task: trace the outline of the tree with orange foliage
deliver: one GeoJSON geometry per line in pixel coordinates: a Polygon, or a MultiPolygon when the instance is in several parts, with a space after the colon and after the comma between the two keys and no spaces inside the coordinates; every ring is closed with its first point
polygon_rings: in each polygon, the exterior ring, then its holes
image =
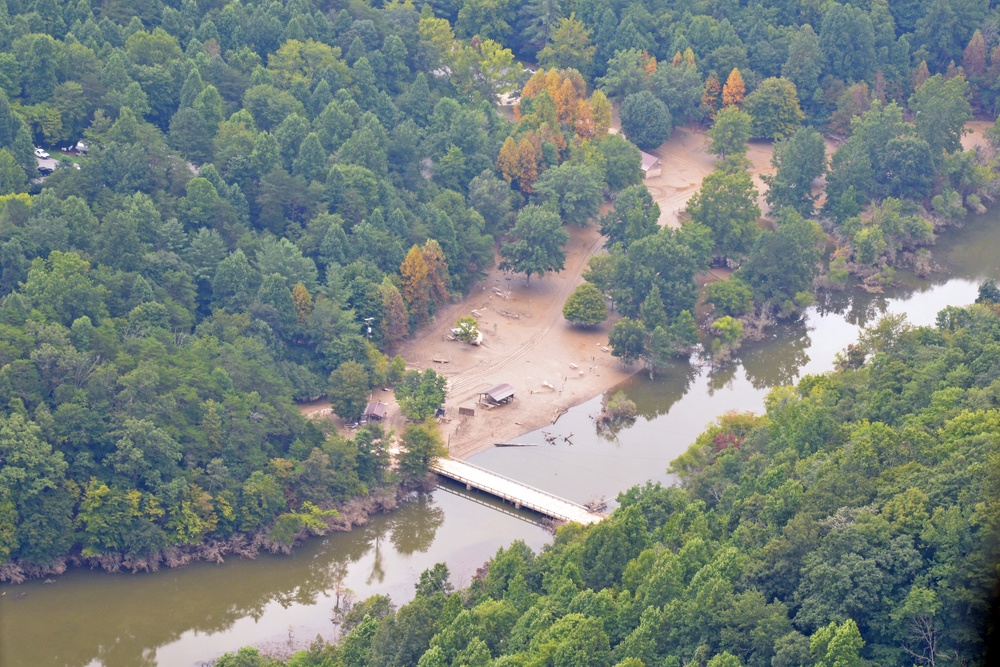
{"type": "MultiPolygon", "coordinates": [[[[559,121],[563,123],[572,123],[572,117],[566,119],[565,114],[572,114],[576,107],[576,102],[586,97],[586,83],[580,73],[573,69],[561,70],[554,69],[548,70],[540,69],[533,74],[522,90],[521,95],[521,100],[534,100],[546,92],[550,98],[554,100],[559,121]]],[[[531,105],[532,113],[535,113],[536,105],[531,105]]]]}
{"type": "Polygon", "coordinates": [[[425,243],[422,251],[428,271],[429,295],[436,306],[445,303],[450,297],[450,280],[447,262],[442,248],[437,240],[431,239],[425,243]]]}
{"type": "Polygon", "coordinates": [[[713,72],[706,81],[705,88],[702,98],[702,106],[705,110],[709,118],[714,118],[715,114],[719,107],[719,103],[721,92],[721,85],[717,75],[713,72]]]}
{"type": "Polygon", "coordinates": [[[400,273],[402,285],[402,296],[408,308],[412,322],[417,326],[429,318],[431,304],[429,270],[423,252],[419,246],[413,245],[400,267],[400,273]]]}
{"type": "Polygon", "coordinates": [[[647,79],[655,73],[658,67],[658,64],[655,56],[650,56],[648,53],[644,52],[643,55],[645,57],[644,70],[647,79]]]}
{"type": "Polygon", "coordinates": [[[578,100],[575,116],[574,127],[574,134],[581,139],[586,140],[592,139],[596,136],[594,119],[591,106],[586,100],[578,100]]]}
{"type": "Polygon", "coordinates": [[[731,72],[722,91],[722,102],[724,106],[736,105],[737,107],[741,106],[743,100],[746,92],[744,81],[738,69],[734,68],[731,72]]]}
{"type": "Polygon", "coordinates": [[[516,180],[521,190],[529,193],[533,191],[533,184],[539,175],[539,164],[542,158],[541,146],[537,144],[526,135],[517,146],[517,173],[516,180]]]}
{"type": "Polygon", "coordinates": [[[555,103],[557,119],[562,124],[572,126],[575,122],[575,117],[577,104],[580,100],[572,83],[569,79],[565,79],[562,83],[552,94],[555,103]]]}

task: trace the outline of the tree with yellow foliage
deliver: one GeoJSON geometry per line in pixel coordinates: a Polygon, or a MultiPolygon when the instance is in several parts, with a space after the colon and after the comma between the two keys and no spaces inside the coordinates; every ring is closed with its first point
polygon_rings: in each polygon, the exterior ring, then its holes
{"type": "Polygon", "coordinates": [[[537,179],[539,172],[539,164],[542,158],[542,154],[541,147],[534,142],[526,135],[518,145],[517,158],[517,182],[522,191],[527,192],[533,192],[533,183],[537,179]]]}
{"type": "Polygon", "coordinates": [[[292,290],[292,300],[294,304],[296,312],[296,319],[298,324],[303,324],[313,308],[313,300],[309,292],[301,282],[298,282],[292,290]]]}
{"type": "Polygon", "coordinates": [[[422,250],[428,273],[429,294],[436,307],[450,299],[450,280],[447,262],[442,248],[437,240],[430,239],[425,244],[422,250]]]}
{"type": "Polygon", "coordinates": [[[575,134],[582,139],[587,140],[593,139],[596,135],[595,126],[592,109],[589,103],[584,100],[578,100],[573,129],[575,134]]]}
{"type": "Polygon", "coordinates": [[[564,79],[562,83],[553,93],[553,101],[555,102],[557,118],[560,124],[567,125],[572,125],[575,121],[575,114],[579,98],[572,82],[568,79],[564,79]]]}
{"type": "Polygon", "coordinates": [[[411,319],[415,325],[419,325],[428,319],[430,315],[430,293],[429,270],[423,252],[419,246],[413,245],[400,267],[400,273],[402,285],[402,296],[407,305],[411,319]]]}
{"type": "Polygon", "coordinates": [[[497,168],[500,172],[503,178],[509,183],[516,178],[517,172],[518,154],[517,145],[513,137],[508,136],[501,147],[497,161],[497,168]]]}
{"type": "Polygon", "coordinates": [[[589,102],[593,119],[595,136],[601,137],[607,134],[611,124],[612,116],[612,110],[611,105],[605,94],[601,90],[596,90],[592,95],[589,102]]]}

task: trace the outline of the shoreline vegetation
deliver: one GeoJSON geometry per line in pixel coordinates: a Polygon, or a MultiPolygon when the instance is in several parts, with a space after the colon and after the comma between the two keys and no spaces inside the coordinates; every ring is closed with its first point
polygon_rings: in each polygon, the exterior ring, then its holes
{"type": "Polygon", "coordinates": [[[367,525],[369,518],[378,514],[390,512],[419,492],[411,486],[407,488],[400,485],[379,489],[363,497],[357,497],[331,508],[337,513],[325,519],[322,524],[312,524],[307,531],[296,532],[292,542],[278,541],[269,536],[269,530],[261,530],[250,534],[238,533],[224,539],[211,540],[198,544],[170,548],[161,552],[140,557],[131,557],[115,553],[105,553],[94,556],[77,555],[58,559],[52,563],[44,566],[9,563],[0,566],[0,581],[18,584],[31,579],[61,575],[70,568],[101,569],[110,574],[122,572],[137,573],[153,573],[164,567],[173,569],[197,562],[224,563],[227,557],[254,559],[259,553],[288,554],[303,540],[332,533],[351,531],[354,527],[367,525]]]}
{"type": "Polygon", "coordinates": [[[466,0],[452,5],[319,6],[313,3],[119,6],[61,2],[8,3],[0,22],[0,577],[78,563],[151,568],[248,534],[247,545],[288,544],[335,521],[336,510],[392,481],[388,435],[368,428],[349,438],[301,416],[293,400],[326,393],[342,421],[359,422],[376,391],[389,387],[405,477],[417,480],[434,454],[472,452],[488,432],[505,440],[618,383],[636,362],[654,371],[703,344],[713,363],[723,363],[770,318],[795,317],[811,302],[827,235],[837,238],[825,284],[839,286],[853,269],[871,290],[892,280],[892,266],[906,260],[920,272],[934,268],[922,248],[935,234],[923,211],[943,220],[983,209],[998,197],[997,129],[988,130],[989,150],[962,152],[962,130],[975,113],[996,115],[1000,61],[996,10],[981,6],[942,24],[882,6],[803,8],[777,23],[752,7],[733,7],[728,18],[636,4],[617,9],[579,2],[572,12],[546,3],[505,3],[503,10],[466,0]],[[513,374],[531,401],[433,427],[448,379],[447,414],[513,374]],[[581,275],[613,305],[613,322],[581,310],[568,328],[560,315],[581,275]],[[484,345],[452,344],[447,334],[473,309],[484,345]],[[708,140],[677,154],[664,140],[700,123],[708,140]],[[700,294],[696,278],[714,265],[735,271],[700,294]],[[660,153],[661,175],[645,180],[640,149],[660,153]],[[818,128],[845,138],[829,160],[818,128]],[[520,91],[511,119],[498,111],[498,101],[520,91]],[[775,140],[772,155],[762,155],[758,139],[775,140]],[[527,72],[515,58],[540,64],[527,72]]]}
{"type": "Polygon", "coordinates": [[[901,317],[886,317],[865,331],[855,352],[835,369],[771,391],[764,414],[731,412],[714,421],[670,467],[680,485],[635,487],[619,494],[620,507],[604,523],[560,528],[553,543],[537,554],[520,542],[499,549],[466,589],[454,591],[443,563],[421,574],[414,600],[398,608],[384,595],[361,601],[341,615],[343,635],[335,645],[319,641],[292,656],[268,657],[249,647],[218,659],[216,666],[251,665],[261,667],[368,664],[540,664],[562,655],[568,665],[673,665],[862,664],[875,658],[884,664],[907,665],[930,649],[964,664],[986,664],[996,579],[990,567],[1000,560],[1000,487],[995,464],[1000,454],[996,341],[1000,340],[1000,290],[987,283],[973,306],[945,308],[934,326],[912,327],[901,317]]]}

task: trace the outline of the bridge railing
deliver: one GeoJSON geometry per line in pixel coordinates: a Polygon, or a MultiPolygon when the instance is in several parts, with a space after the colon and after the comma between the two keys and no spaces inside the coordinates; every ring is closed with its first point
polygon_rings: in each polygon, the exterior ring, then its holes
{"type": "MultiPolygon", "coordinates": [[[[434,471],[460,482],[470,485],[492,494],[514,502],[544,514],[567,520],[574,520],[565,514],[556,512],[550,507],[542,507],[534,503],[513,496],[507,491],[502,490],[464,476],[459,473],[445,470],[436,461],[429,467],[434,471]]],[[[571,506],[591,516],[600,517],[601,515],[588,509],[583,505],[566,499],[554,494],[468,462],[454,459],[448,459],[460,464],[479,471],[489,476],[508,482],[516,487],[520,487],[545,496],[565,505],[571,506]]]]}

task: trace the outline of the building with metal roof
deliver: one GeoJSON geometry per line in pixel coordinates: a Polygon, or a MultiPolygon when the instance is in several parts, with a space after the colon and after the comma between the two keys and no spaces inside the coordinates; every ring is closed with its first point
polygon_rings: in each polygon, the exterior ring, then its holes
{"type": "Polygon", "coordinates": [[[509,384],[504,383],[498,385],[480,393],[480,402],[488,404],[497,405],[505,404],[511,402],[514,398],[515,392],[513,387],[509,384]]]}

